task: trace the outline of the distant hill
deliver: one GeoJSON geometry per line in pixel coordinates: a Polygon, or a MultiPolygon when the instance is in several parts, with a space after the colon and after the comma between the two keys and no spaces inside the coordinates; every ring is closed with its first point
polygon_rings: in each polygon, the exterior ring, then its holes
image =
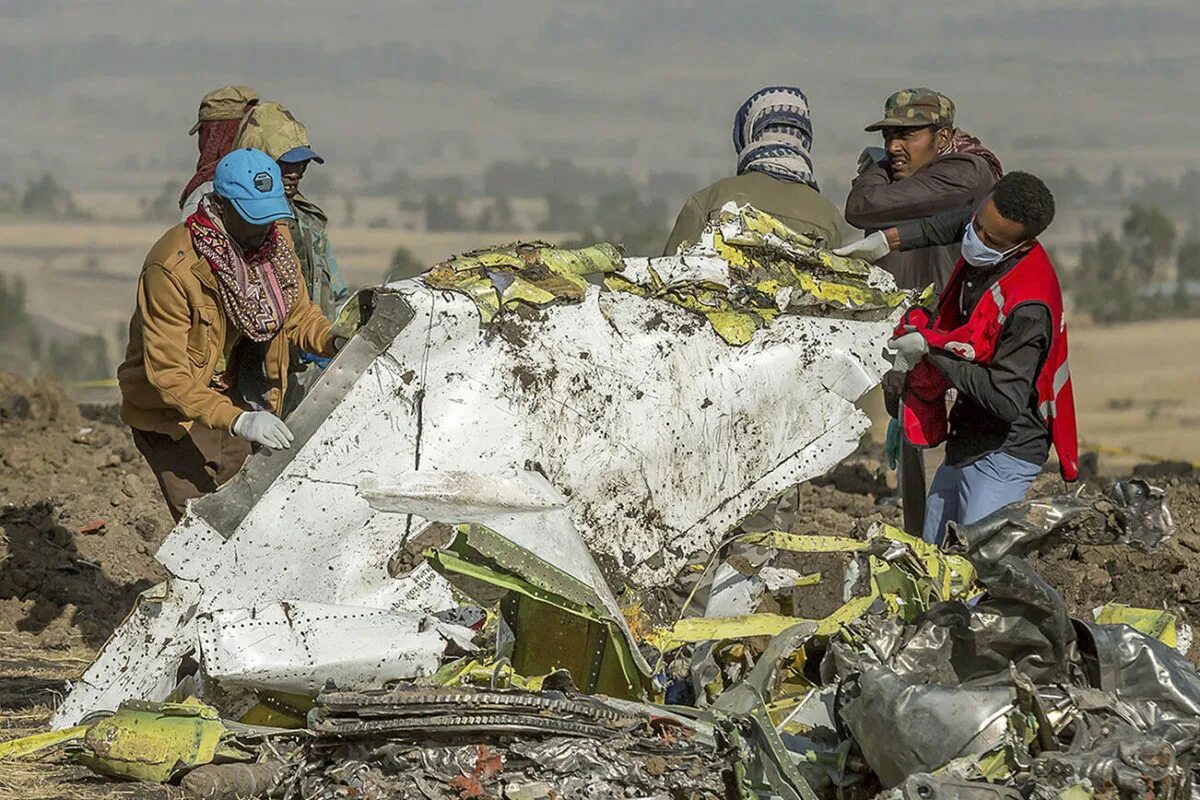
{"type": "Polygon", "coordinates": [[[59,0],[10,0],[0,4],[0,102],[11,111],[0,148],[0,180],[23,180],[49,167],[75,185],[119,187],[185,171],[196,155],[187,134],[201,93],[224,82],[246,82],[290,106],[306,124],[340,187],[378,182],[402,168],[416,175],[452,173],[502,158],[566,156],[592,167],[621,165],[643,173],[672,169],[705,176],[731,168],[730,119],[748,93],[768,83],[797,83],[809,93],[815,119],[817,175],[848,182],[858,150],[876,140],[861,128],[877,117],[887,93],[907,85],[933,85],[956,99],[961,123],[997,149],[1007,164],[1105,171],[1117,160],[1133,170],[1167,171],[1200,161],[1200,149],[1190,131],[1200,99],[1199,4],[1191,0],[1148,0],[1135,4],[1093,0],[1020,0],[998,5],[868,0],[839,4],[802,0],[726,2],[615,0],[604,3],[565,3],[546,0],[464,1],[440,4],[354,0],[331,7],[327,2],[167,4],[148,0],[103,5],[59,0]]]}

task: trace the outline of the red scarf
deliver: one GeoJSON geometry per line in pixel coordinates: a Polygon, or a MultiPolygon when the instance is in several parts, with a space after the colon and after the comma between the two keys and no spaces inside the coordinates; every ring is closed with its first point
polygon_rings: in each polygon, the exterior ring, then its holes
{"type": "Polygon", "coordinates": [[[216,120],[201,122],[198,134],[199,157],[197,162],[196,171],[185,187],[179,199],[179,205],[181,209],[194,190],[202,184],[213,179],[217,162],[234,149],[241,123],[240,118],[232,120],[216,120]]]}

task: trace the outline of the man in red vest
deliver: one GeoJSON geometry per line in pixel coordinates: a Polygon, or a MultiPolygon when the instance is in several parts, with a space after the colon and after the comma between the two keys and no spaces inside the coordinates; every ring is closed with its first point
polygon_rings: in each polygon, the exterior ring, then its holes
{"type": "Polygon", "coordinates": [[[970,524],[1008,504],[1021,501],[1048,458],[1051,443],[1055,446],[1063,477],[1070,482],[1077,477],[1077,443],[1061,289],[1053,266],[1037,238],[1054,219],[1054,199],[1043,182],[1029,173],[1013,172],[1001,178],[973,212],[948,212],[883,230],[890,250],[904,250],[961,241],[962,254],[932,314],[922,308],[908,312],[890,345],[896,353],[888,410],[901,420],[906,440],[921,448],[946,442],[946,459],[933,480],[927,501],[922,538],[937,545],[944,541],[947,522],[970,524]],[[956,400],[948,415],[944,399],[948,390],[956,390],[956,400]]]}

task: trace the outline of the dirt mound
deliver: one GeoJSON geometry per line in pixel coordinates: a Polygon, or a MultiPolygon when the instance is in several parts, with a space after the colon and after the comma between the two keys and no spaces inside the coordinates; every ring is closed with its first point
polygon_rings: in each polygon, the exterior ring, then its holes
{"type": "Polygon", "coordinates": [[[1186,465],[1146,465],[1135,470],[1134,474],[1164,489],[1176,526],[1175,536],[1151,553],[1126,545],[1076,545],[1060,542],[1032,560],[1036,570],[1058,590],[1076,616],[1090,619],[1092,609],[1107,602],[1116,601],[1136,606],[1182,610],[1191,625],[1200,625],[1200,473],[1186,465]]]}
{"type": "MultiPolygon", "coordinates": [[[[1094,608],[1115,601],[1137,606],[1182,610],[1189,624],[1200,627],[1200,472],[1187,463],[1166,462],[1137,466],[1132,474],[1164,489],[1176,526],[1175,536],[1150,554],[1130,545],[1079,545],[1063,542],[1052,544],[1031,560],[1036,570],[1061,593],[1073,615],[1090,620],[1094,608]]],[[[902,517],[886,487],[881,450],[866,441],[859,451],[826,475],[800,487],[799,511],[793,533],[863,535],[877,520],[900,526],[902,517]]],[[[1047,497],[1065,493],[1068,489],[1055,472],[1046,472],[1035,483],[1029,496],[1047,497]]],[[[1104,491],[1109,483],[1091,476],[1083,490],[1095,493],[1104,491]]]]}
{"type": "Polygon", "coordinates": [[[101,643],[129,610],[137,593],[165,576],[152,554],[172,525],[155,482],[135,448],[127,430],[109,410],[79,409],[56,384],[42,380],[28,381],[0,372],[0,631],[26,631],[37,634],[45,646],[64,646],[80,638],[92,646],[101,643]]]}

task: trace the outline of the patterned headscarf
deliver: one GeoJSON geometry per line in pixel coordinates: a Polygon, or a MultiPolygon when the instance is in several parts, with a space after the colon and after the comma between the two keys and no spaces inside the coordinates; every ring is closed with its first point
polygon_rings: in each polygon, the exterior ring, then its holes
{"type": "Polygon", "coordinates": [[[807,184],[818,189],[811,156],[812,132],[807,97],[798,87],[774,86],[759,90],[742,104],[735,117],[733,132],[733,142],[738,159],[737,174],[753,171],[762,172],[782,180],[807,184]]]}
{"type": "Polygon", "coordinates": [[[201,200],[198,210],[186,220],[195,250],[205,257],[217,278],[219,295],[226,315],[241,334],[256,342],[267,342],[282,329],[286,316],[298,297],[299,266],[294,250],[287,245],[278,226],[272,224],[267,239],[257,251],[245,254],[225,229],[220,216],[213,207],[213,197],[210,193],[201,200]]]}

